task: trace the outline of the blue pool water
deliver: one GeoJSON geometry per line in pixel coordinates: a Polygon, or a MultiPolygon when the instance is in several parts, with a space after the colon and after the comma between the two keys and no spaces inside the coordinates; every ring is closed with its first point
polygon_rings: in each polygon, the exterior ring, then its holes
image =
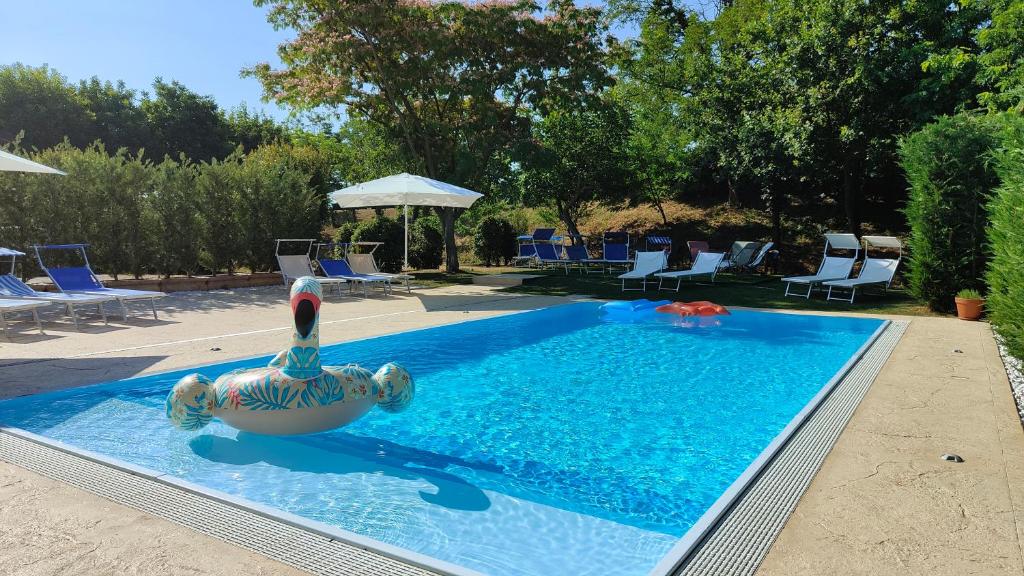
{"type": "MultiPolygon", "coordinates": [[[[595,303],[580,303],[325,347],[321,355],[326,365],[356,362],[373,369],[390,360],[403,364],[416,377],[417,395],[409,410],[393,416],[377,411],[341,430],[304,437],[268,437],[236,431],[217,422],[191,434],[173,429],[164,416],[163,399],[182,371],[0,402],[0,422],[487,574],[645,575],[771,441],[874,333],[882,321],[741,311],[704,326],[680,325],[663,315],[640,322],[602,322],[595,303]]],[[[267,357],[204,367],[201,371],[211,378],[236,367],[265,365],[267,357]]]]}

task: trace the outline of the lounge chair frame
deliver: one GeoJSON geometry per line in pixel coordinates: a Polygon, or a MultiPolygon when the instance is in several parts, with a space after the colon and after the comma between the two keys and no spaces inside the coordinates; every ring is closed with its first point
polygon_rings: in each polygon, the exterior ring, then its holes
{"type": "MultiPolygon", "coordinates": [[[[829,288],[826,295],[826,301],[836,300],[853,304],[858,289],[878,285],[882,286],[882,294],[886,294],[891,285],[902,258],[902,244],[898,238],[889,236],[864,236],[863,239],[865,259],[858,277],[854,279],[849,279],[847,286],[842,285],[836,286],[829,282],[822,283],[829,288]],[[886,280],[855,282],[861,278],[871,262],[884,262],[892,265],[886,280]],[[899,252],[896,259],[876,258],[871,258],[869,254],[869,247],[895,249],[899,252]],[[850,291],[849,298],[833,297],[833,290],[842,291],[847,289],[850,291]]],[[[887,270],[889,266],[883,265],[887,270]]]]}
{"type": "Polygon", "coordinates": [[[47,305],[47,303],[39,301],[4,299],[0,299],[0,324],[4,337],[9,339],[9,328],[6,314],[19,312],[30,311],[32,315],[37,328],[41,334],[45,334],[38,313],[38,309],[47,305]]]}
{"type": "Polygon", "coordinates": [[[60,293],[53,293],[53,296],[38,292],[16,277],[16,261],[18,256],[26,256],[23,252],[5,248],[0,248],[0,257],[10,257],[10,270],[8,274],[0,276],[0,284],[7,284],[16,292],[12,294],[0,294],[0,299],[17,299],[63,305],[66,314],[71,316],[75,329],[80,330],[79,320],[74,306],[95,305],[104,323],[109,324],[105,309],[104,304],[116,300],[113,296],[106,296],[86,294],[79,295],[60,293]]]}
{"type": "Polygon", "coordinates": [[[325,291],[331,286],[335,286],[339,295],[341,295],[341,284],[348,284],[351,292],[352,286],[346,281],[339,278],[328,278],[316,276],[310,257],[311,252],[316,239],[276,239],[275,252],[275,257],[278,263],[278,267],[281,274],[284,287],[289,290],[293,282],[302,276],[294,276],[287,272],[284,258],[301,257],[305,258],[305,268],[308,268],[308,274],[302,274],[305,276],[310,276],[316,279],[325,291]],[[290,243],[306,243],[306,249],[305,254],[281,254],[281,245],[283,242],[290,243]]]}
{"type": "MultiPolygon", "coordinates": [[[[631,270],[619,276],[621,283],[621,291],[639,290],[646,291],[646,285],[649,281],[648,279],[652,276],[663,270],[667,265],[667,255],[662,251],[655,251],[651,252],[639,252],[634,259],[634,268],[631,270]],[[644,258],[643,254],[660,254],[662,258],[660,268],[651,271],[639,276],[630,276],[628,275],[636,271],[636,267],[644,258]],[[626,288],[626,280],[640,280],[642,284],[642,288],[626,288]]],[[[652,279],[649,283],[653,283],[652,279]]]]}
{"type": "MultiPolygon", "coordinates": [[[[855,262],[860,254],[861,249],[860,243],[853,234],[829,233],[824,234],[826,240],[821,263],[813,276],[819,276],[825,267],[826,263],[829,258],[836,258],[829,256],[829,249],[850,250],[854,252],[852,259],[855,262]]],[[[799,281],[782,279],[787,282],[784,297],[792,296],[803,297],[808,300],[815,287],[830,279],[823,278],[819,280],[799,281]],[[807,284],[807,289],[805,293],[791,292],[792,284],[807,284]]]]}
{"type": "Polygon", "coordinates": [[[718,264],[724,259],[725,253],[699,252],[690,270],[686,270],[674,272],[664,272],[655,274],[659,279],[658,291],[663,289],[663,282],[665,278],[673,278],[677,279],[677,285],[674,290],[677,292],[681,289],[681,283],[684,278],[693,278],[701,276],[709,276],[712,284],[719,270],[718,264]],[[694,271],[695,268],[704,261],[708,261],[710,266],[710,270],[704,270],[694,271]]]}
{"type": "MultiPolygon", "coordinates": [[[[49,276],[51,280],[62,292],[88,294],[97,294],[111,296],[117,301],[121,308],[123,321],[128,321],[128,311],[126,302],[131,301],[149,299],[154,320],[158,319],[155,303],[156,299],[167,295],[161,292],[144,291],[124,289],[107,289],[91,269],[91,265],[88,259],[87,250],[88,244],[64,244],[60,245],[32,245],[39,267],[49,276]],[[84,263],[84,267],[89,273],[95,284],[111,292],[83,290],[75,290],[65,291],[54,277],[52,268],[47,267],[42,256],[43,251],[57,250],[74,251],[79,252],[84,263]],[[134,291],[135,295],[123,293],[134,291]]],[[[77,318],[75,322],[77,328],[77,318]]]]}

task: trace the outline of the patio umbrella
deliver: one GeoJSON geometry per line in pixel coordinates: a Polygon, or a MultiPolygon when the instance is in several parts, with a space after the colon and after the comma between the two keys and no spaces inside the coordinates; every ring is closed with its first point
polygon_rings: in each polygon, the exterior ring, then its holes
{"type": "Polygon", "coordinates": [[[63,172],[55,169],[9,153],[0,150],[0,171],[30,172],[35,173],[46,173],[50,174],[67,175],[63,172]]]}
{"type": "Polygon", "coordinates": [[[341,208],[356,208],[382,206],[404,206],[405,232],[405,242],[404,263],[408,268],[408,206],[425,206],[467,208],[484,195],[458,186],[416,175],[402,173],[343,188],[330,194],[330,199],[341,208]]]}

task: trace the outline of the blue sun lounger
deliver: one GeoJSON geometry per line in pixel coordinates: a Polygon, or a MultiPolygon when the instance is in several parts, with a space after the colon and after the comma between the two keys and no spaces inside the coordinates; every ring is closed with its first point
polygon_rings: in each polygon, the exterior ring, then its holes
{"type": "Polygon", "coordinates": [[[67,244],[65,245],[37,245],[33,247],[40,266],[58,288],[64,293],[109,296],[116,300],[121,306],[123,319],[127,321],[128,313],[126,303],[131,301],[150,300],[153,317],[158,318],[154,301],[167,295],[163,292],[113,288],[105,287],[92,270],[88,261],[85,244],[67,244]],[[85,266],[53,267],[48,267],[42,256],[43,251],[75,251],[80,252],[85,266]]]}
{"type": "Polygon", "coordinates": [[[104,322],[107,323],[106,313],[103,306],[106,302],[115,301],[114,297],[108,296],[81,294],[70,294],[59,292],[42,292],[35,290],[20,280],[15,274],[16,258],[25,254],[19,251],[0,247],[0,257],[11,257],[10,273],[0,275],[0,298],[40,302],[44,304],[59,304],[64,306],[66,311],[72,318],[75,328],[79,329],[78,317],[74,306],[96,306],[104,322]]]}
{"type": "Polygon", "coordinates": [[[589,252],[585,244],[581,242],[574,245],[565,246],[565,250],[567,261],[567,274],[568,272],[568,266],[579,266],[581,273],[585,272],[590,273],[589,265],[603,266],[603,261],[599,259],[594,259],[590,258],[589,252]]]}
{"type": "Polygon", "coordinates": [[[376,276],[354,272],[347,261],[339,259],[321,258],[316,261],[321,269],[328,278],[342,279],[352,283],[358,283],[362,285],[363,289],[364,297],[367,296],[367,284],[380,284],[386,296],[391,290],[391,278],[384,276],[376,276]]]}
{"type": "Polygon", "coordinates": [[[602,240],[603,244],[602,249],[602,260],[606,267],[606,271],[610,271],[613,266],[621,266],[627,269],[633,264],[633,260],[629,256],[629,236],[627,232],[604,232],[602,240]]]}

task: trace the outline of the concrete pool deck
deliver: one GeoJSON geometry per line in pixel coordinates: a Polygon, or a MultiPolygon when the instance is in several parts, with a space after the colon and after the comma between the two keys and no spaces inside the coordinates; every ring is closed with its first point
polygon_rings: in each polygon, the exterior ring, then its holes
{"type": "MultiPolygon", "coordinates": [[[[1024,572],[1024,435],[988,325],[950,319],[913,317],[910,326],[802,499],[760,568],[759,574],[1003,574],[1024,572]],[[966,461],[958,465],[938,459],[944,451],[960,454],[966,461]]],[[[145,373],[276,352],[286,341],[290,327],[285,290],[278,288],[175,294],[162,301],[160,321],[140,317],[106,327],[97,321],[78,335],[67,322],[47,323],[48,336],[33,335],[28,324],[17,326],[14,342],[0,341],[0,398],[88,384],[145,373]]],[[[0,574],[65,574],[146,573],[179,574],[300,574],[296,569],[4,462],[0,466],[0,574]]],[[[564,298],[515,295],[480,286],[454,286],[362,300],[328,295],[321,312],[321,339],[324,344],[564,303],[564,298]]]]}

